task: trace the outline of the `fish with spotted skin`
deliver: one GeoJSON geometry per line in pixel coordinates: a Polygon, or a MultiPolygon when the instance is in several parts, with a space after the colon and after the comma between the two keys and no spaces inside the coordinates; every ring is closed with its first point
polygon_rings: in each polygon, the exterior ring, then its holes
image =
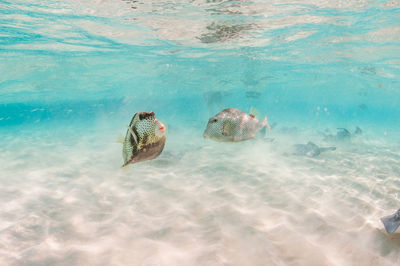
{"type": "Polygon", "coordinates": [[[123,148],[122,152],[124,163],[121,167],[124,167],[130,164],[154,159],[160,155],[165,145],[166,139],[166,128],[162,123],[155,118],[154,112],[138,112],[132,118],[127,130],[125,138],[123,142],[123,148]]]}
{"type": "Polygon", "coordinates": [[[247,140],[255,137],[262,128],[266,128],[270,131],[270,127],[267,121],[267,115],[263,121],[256,119],[254,114],[249,114],[242,111],[238,109],[232,108],[228,108],[223,110],[216,115],[210,118],[208,122],[207,126],[203,134],[204,138],[222,142],[237,142],[247,140]]]}

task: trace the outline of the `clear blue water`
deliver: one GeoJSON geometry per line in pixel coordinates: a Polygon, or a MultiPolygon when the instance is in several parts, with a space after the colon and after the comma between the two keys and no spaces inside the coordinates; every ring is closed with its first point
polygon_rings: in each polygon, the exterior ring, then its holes
{"type": "Polygon", "coordinates": [[[0,265],[361,265],[398,265],[400,261],[400,234],[387,235],[379,219],[400,207],[400,91],[400,3],[396,1],[184,1],[134,1],[102,0],[30,1],[0,1],[0,265]],[[116,142],[134,113],[152,110],[169,128],[166,148],[159,158],[120,170],[122,146],[116,142]],[[275,126],[266,136],[239,143],[220,143],[204,140],[201,136],[209,118],[228,106],[248,111],[253,106],[275,126]],[[325,146],[337,146],[336,150],[312,158],[292,155],[292,145],[310,141],[325,146]],[[323,134],[336,134],[338,128],[346,128],[353,133],[358,125],[364,132],[347,142],[325,140],[323,134]]]}

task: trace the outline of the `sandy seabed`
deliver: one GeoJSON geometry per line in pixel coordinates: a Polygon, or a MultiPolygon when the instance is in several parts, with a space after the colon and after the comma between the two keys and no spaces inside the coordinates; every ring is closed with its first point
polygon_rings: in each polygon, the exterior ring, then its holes
{"type": "MultiPolygon", "coordinates": [[[[312,158],[292,155],[290,147],[294,143],[307,140],[306,135],[296,134],[296,139],[286,134],[273,133],[274,142],[263,138],[239,143],[217,143],[192,136],[201,132],[180,131],[170,132],[165,150],[157,160],[135,164],[127,169],[119,169],[122,163],[121,148],[108,133],[83,135],[79,132],[61,130],[55,133],[45,132],[34,134],[4,135],[0,145],[0,265],[323,265],[400,265],[400,233],[387,235],[379,218],[392,213],[399,207],[400,175],[400,150],[384,142],[373,141],[362,138],[349,143],[335,143],[337,150],[312,158]]],[[[333,145],[320,141],[321,145],[333,145]]]]}

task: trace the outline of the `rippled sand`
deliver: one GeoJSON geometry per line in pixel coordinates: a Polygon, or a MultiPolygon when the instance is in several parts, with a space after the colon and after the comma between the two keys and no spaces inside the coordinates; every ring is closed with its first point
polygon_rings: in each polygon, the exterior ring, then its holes
{"type": "Polygon", "coordinates": [[[121,147],[107,134],[81,136],[73,130],[37,133],[21,132],[21,137],[5,136],[0,143],[0,265],[398,265],[400,261],[400,233],[388,236],[379,220],[381,216],[390,214],[399,208],[400,170],[398,149],[383,142],[375,142],[362,138],[350,144],[338,144],[336,151],[323,153],[319,157],[311,158],[291,155],[290,148],[292,143],[300,142],[304,136],[296,134],[296,138],[277,132],[273,133],[274,141],[261,139],[238,143],[218,143],[204,140],[195,135],[201,131],[171,130],[167,145],[162,156],[153,161],[134,165],[125,170],[119,168],[122,162],[121,147]]]}

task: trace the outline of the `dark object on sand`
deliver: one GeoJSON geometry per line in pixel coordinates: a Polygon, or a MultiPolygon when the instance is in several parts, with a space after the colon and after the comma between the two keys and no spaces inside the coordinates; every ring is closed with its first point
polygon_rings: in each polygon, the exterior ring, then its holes
{"type": "Polygon", "coordinates": [[[309,142],[306,144],[295,144],[294,147],[295,150],[294,150],[293,154],[303,156],[314,157],[318,156],[321,152],[323,152],[331,150],[336,150],[336,147],[320,147],[314,143],[313,142],[309,142]]]}
{"type": "Polygon", "coordinates": [[[398,228],[400,225],[400,209],[398,209],[394,214],[387,216],[381,218],[382,223],[383,223],[387,233],[391,234],[395,232],[398,228]]]}
{"type": "Polygon", "coordinates": [[[329,141],[346,142],[350,142],[353,137],[358,136],[362,134],[362,130],[357,126],[354,133],[353,134],[348,130],[345,128],[337,128],[338,132],[337,131],[336,135],[322,133],[325,141],[329,141]]]}

